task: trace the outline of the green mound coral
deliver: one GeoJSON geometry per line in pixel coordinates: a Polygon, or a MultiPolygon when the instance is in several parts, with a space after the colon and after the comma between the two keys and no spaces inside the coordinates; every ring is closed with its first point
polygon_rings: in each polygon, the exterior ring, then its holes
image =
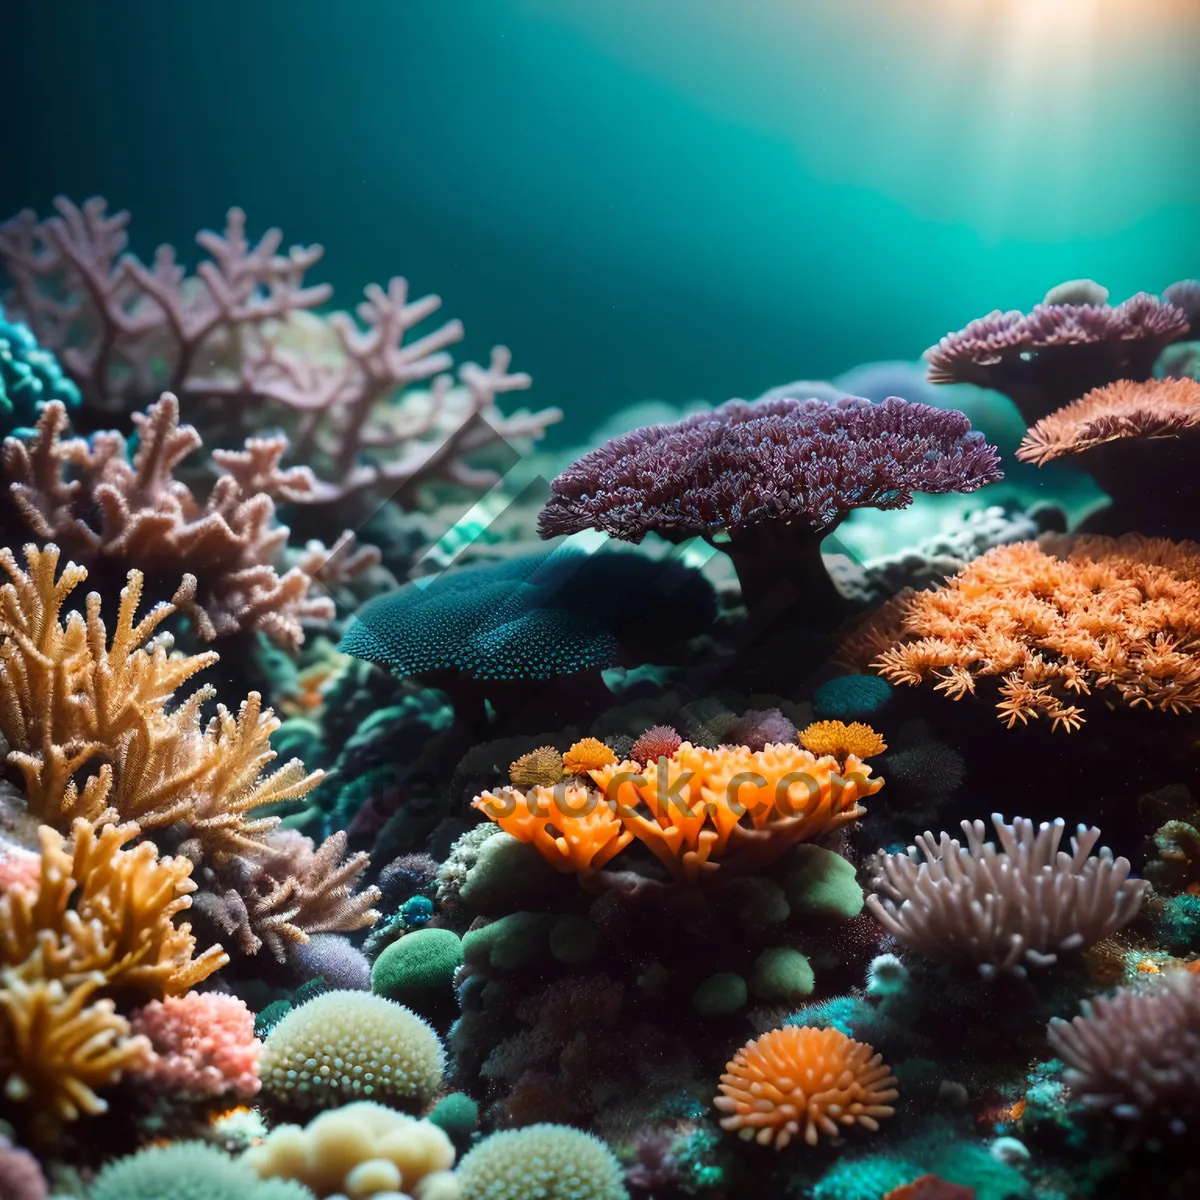
{"type": "Polygon", "coordinates": [[[858,915],[862,910],[864,902],[863,892],[857,881],[855,868],[847,859],[833,852],[811,843],[797,845],[790,850],[773,873],[775,881],[782,889],[793,912],[831,920],[844,920],[858,915]]]}
{"type": "Polygon", "coordinates": [[[819,720],[840,720],[845,721],[866,720],[880,712],[890,700],[893,693],[892,684],[877,676],[851,674],[839,677],[828,681],[817,688],[812,699],[813,716],[819,720]]]}
{"type": "Polygon", "coordinates": [[[616,666],[624,649],[650,657],[658,649],[703,632],[715,618],[715,599],[710,585],[699,573],[669,561],[657,561],[635,553],[602,552],[592,555],[570,549],[451,571],[370,601],[360,609],[338,649],[388,668],[399,675],[425,677],[449,674],[485,681],[541,680],[616,666]]]}
{"type": "Polygon", "coordinates": [[[700,1015],[707,1016],[725,1015],[738,1011],[746,1004],[748,997],[746,981],[739,975],[731,972],[713,974],[701,982],[694,992],[692,1000],[693,1007],[700,1015]]]}
{"type": "Polygon", "coordinates": [[[531,964],[544,957],[549,949],[549,937],[555,918],[546,914],[527,912],[517,912],[492,922],[484,927],[468,931],[462,939],[464,959],[470,965],[493,967],[500,970],[514,971],[531,964]]]}
{"type": "Polygon", "coordinates": [[[232,1159],[217,1147],[195,1140],[148,1148],[110,1163],[99,1173],[88,1194],[89,1200],[313,1200],[313,1193],[301,1184],[286,1180],[261,1180],[250,1165],[232,1159]]]}
{"type": "Polygon", "coordinates": [[[795,1001],[811,994],[815,985],[814,973],[807,957],[795,949],[788,947],[774,947],[763,950],[756,960],[750,982],[750,990],[756,996],[767,1001],[784,1002],[795,1001]]]}
{"type": "Polygon", "coordinates": [[[595,1200],[628,1200],[620,1164],[601,1139],[572,1127],[545,1123],[492,1134],[464,1156],[456,1172],[463,1200],[595,1200]]]}
{"type": "Polygon", "coordinates": [[[407,933],[385,949],[376,960],[371,973],[372,992],[388,999],[417,1008],[449,997],[455,974],[463,959],[462,942],[453,931],[441,928],[423,928],[407,933]]]}
{"type": "Polygon", "coordinates": [[[437,1125],[457,1144],[463,1144],[476,1129],[479,1119],[479,1104],[464,1092],[453,1092],[438,1101],[428,1118],[433,1124],[437,1125]]]}
{"type": "Polygon", "coordinates": [[[260,1064],[264,1098],[295,1110],[327,1109],[358,1099],[373,1099],[402,1109],[423,1108],[441,1087],[446,1054],[436,1033],[421,1017],[401,1005],[366,992],[334,990],[294,1009],[274,1026],[264,1041],[260,1064]]]}
{"type": "Polygon", "coordinates": [[[8,320],[0,310],[0,434],[19,432],[34,425],[43,405],[52,400],[59,400],[70,410],[79,406],[81,399],[78,388],[62,371],[54,355],[39,346],[31,331],[22,323],[8,320]]]}

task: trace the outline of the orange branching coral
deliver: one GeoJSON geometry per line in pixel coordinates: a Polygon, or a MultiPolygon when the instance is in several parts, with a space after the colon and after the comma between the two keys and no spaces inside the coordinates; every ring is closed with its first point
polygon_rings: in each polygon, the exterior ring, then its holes
{"type": "Polygon", "coordinates": [[[1119,381],[1093,390],[1066,406],[1044,417],[1031,427],[1016,452],[1019,459],[1042,465],[1062,455],[1082,452],[1118,439],[1177,437],[1189,430],[1200,431],[1200,383],[1190,377],[1141,382],[1119,381]]]}
{"type": "Polygon", "coordinates": [[[69,989],[88,979],[98,979],[108,992],[135,993],[139,999],[179,995],[197,984],[229,960],[218,945],[193,958],[195,943],[188,924],[175,925],[173,918],[190,905],[192,863],[181,857],[159,859],[156,847],[148,842],[124,848],[139,832],[137,825],[106,826],[98,832],[82,818],[74,824],[72,845],[68,847],[60,833],[46,826],[41,826],[41,869],[35,889],[16,886],[0,897],[0,965],[24,976],[61,980],[69,989]]]}
{"type": "Polygon", "coordinates": [[[45,405],[32,440],[5,439],[2,462],[17,511],[35,536],[58,541],[73,555],[101,557],[177,580],[186,572],[199,576],[200,584],[187,605],[199,635],[207,640],[245,630],[261,631],[281,645],[293,647],[304,641],[303,622],[332,619],[335,605],[327,597],[311,595],[312,578],[299,567],[277,574],[289,530],[276,520],[273,494],[300,495],[315,484],[307,468],[280,469],[278,462],[289,446],[285,438],[253,438],[242,452],[214,452],[214,460],[223,468],[205,501],[196,497],[174,471],[203,444],[194,427],[180,424],[176,396],[166,393],[143,414],[134,414],[140,444],[129,458],[124,437],[114,432],[96,433],[89,441],[63,438],[69,426],[65,407],[57,401],[45,405]]]}
{"type": "Polygon", "coordinates": [[[587,737],[572,745],[562,757],[562,766],[565,773],[572,775],[582,775],[591,770],[600,769],[615,762],[617,756],[605,743],[593,737],[587,737]]]}
{"type": "Polygon", "coordinates": [[[789,1026],[768,1032],[743,1046],[729,1063],[719,1085],[721,1094],[713,1100],[716,1107],[727,1115],[720,1120],[721,1127],[780,1151],[802,1132],[806,1144],[817,1145],[820,1132],[836,1138],[840,1126],[859,1124],[875,1132],[879,1119],[893,1115],[892,1101],[897,1097],[896,1081],[873,1048],[850,1038],[836,1029],[789,1026]]]}
{"type": "Polygon", "coordinates": [[[851,755],[864,759],[881,754],[887,750],[886,742],[870,725],[859,722],[848,724],[835,720],[812,723],[799,733],[798,740],[804,748],[819,756],[828,755],[842,761],[851,755]]]}
{"type": "Polygon", "coordinates": [[[892,682],[914,685],[935,677],[937,690],[956,700],[974,692],[980,677],[1000,679],[999,717],[1009,726],[1045,716],[1053,727],[1073,731],[1084,722],[1084,711],[1071,700],[1104,689],[1115,702],[1179,713],[1200,706],[1200,545],[1130,535],[1117,539],[1098,537],[1061,538],[999,547],[987,552],[939,589],[914,594],[904,602],[900,638],[874,660],[873,668],[892,682]]]}
{"type": "Polygon", "coordinates": [[[645,843],[677,880],[693,884],[702,872],[716,870],[720,857],[735,854],[742,865],[760,865],[780,856],[794,842],[812,840],[865,813],[858,800],[879,790],[884,780],[870,778],[870,769],[852,754],[841,764],[831,756],[818,757],[794,744],[769,745],[755,753],[743,747],[702,748],[685,742],[672,754],[643,766],[628,760],[588,771],[597,791],[573,784],[536,788],[525,794],[508,789],[479,796],[474,804],[516,838],[535,844],[560,870],[592,871],[605,864],[635,837],[645,843]]]}
{"type": "Polygon", "coordinates": [[[592,788],[573,782],[553,788],[538,785],[525,792],[505,787],[495,792],[484,792],[473,801],[473,805],[492,819],[506,832],[524,842],[533,844],[551,864],[564,873],[596,871],[633,840],[634,835],[623,826],[602,795],[592,788]]]}
{"type": "Polygon", "coordinates": [[[0,550],[0,563],[11,579],[0,590],[0,732],[11,747],[8,761],[23,774],[30,812],[46,823],[65,830],[77,816],[97,824],[113,813],[146,829],[187,821],[205,848],[220,856],[252,848],[277,819],[251,817],[253,808],[304,796],[321,777],[296,760],[265,776],[262,770],[275,756],[269,737],[280,723],[252,692],[236,716],[221,705],[211,721],[202,724],[200,709],[214,691],[203,687],[178,704],[175,690],[218,657],[212,652],[190,656],[172,653],[170,637],[158,628],[175,607],[163,603],[135,621],[142,585],[141,572],[130,572],[110,642],[95,593],[87,597],[86,614],[61,612],[68,594],[87,577],[85,569],[69,562],[58,577],[59,548],[50,546],[25,548],[28,571],[21,571],[9,549],[0,550]]]}
{"type": "Polygon", "coordinates": [[[129,1023],[115,1012],[112,1000],[92,998],[104,981],[102,976],[85,976],[69,987],[60,980],[24,979],[15,971],[0,972],[0,1086],[4,1097],[51,1120],[71,1121],[83,1114],[104,1113],[108,1106],[95,1090],[118,1083],[123,1072],[141,1069],[149,1059],[150,1045],[146,1038],[132,1035],[129,1023]]]}
{"type": "Polygon", "coordinates": [[[510,765],[509,772],[510,782],[517,787],[554,786],[563,776],[563,757],[553,746],[542,746],[521,756],[510,765]]]}

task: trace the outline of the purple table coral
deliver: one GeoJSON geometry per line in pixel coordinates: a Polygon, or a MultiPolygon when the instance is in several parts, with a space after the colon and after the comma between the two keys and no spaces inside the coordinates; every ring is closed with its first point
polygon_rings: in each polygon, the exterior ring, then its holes
{"type": "Polygon", "coordinates": [[[914,493],[970,492],[1001,478],[997,454],[962,414],[891,397],[878,404],[856,397],[831,400],[774,397],[754,403],[737,400],[670,425],[651,426],[622,435],[584,456],[552,482],[550,499],[539,516],[539,532],[544,539],[592,528],[635,543],[651,532],[675,542],[701,536],[732,557],[748,608],[801,599],[814,617],[839,611],[842,602],[820,560],[820,542],[854,507],[901,508],[911,503],[914,493]]]}

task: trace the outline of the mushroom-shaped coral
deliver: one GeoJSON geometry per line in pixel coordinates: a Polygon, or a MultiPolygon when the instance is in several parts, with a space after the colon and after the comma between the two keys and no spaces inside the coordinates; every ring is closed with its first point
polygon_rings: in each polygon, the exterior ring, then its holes
{"type": "Polygon", "coordinates": [[[1071,1093],[1087,1108],[1111,1113],[1119,1119],[1143,1121],[1181,1133],[1194,1126],[1200,1111],[1200,975],[1182,972],[1157,978],[1145,988],[1121,988],[1110,996],[1083,1002],[1082,1014],[1069,1021],[1054,1019],[1046,1032],[1052,1051],[1066,1064],[1065,1081],[1071,1093]]]}
{"type": "Polygon", "coordinates": [[[840,609],[840,598],[820,560],[819,543],[856,507],[903,508],[918,493],[971,492],[1001,477],[997,456],[961,413],[890,398],[878,404],[853,396],[833,401],[784,396],[749,403],[738,399],[671,425],[650,426],[620,436],[582,457],[551,483],[551,496],[539,518],[539,531],[544,538],[593,528],[634,543],[651,531],[675,542],[701,536],[732,557],[747,607],[760,606],[773,593],[801,601],[815,615],[840,609]]]}
{"type": "Polygon", "coordinates": [[[1107,531],[1109,526],[1137,529],[1144,534],[1193,537],[1200,534],[1200,482],[1200,383],[1190,377],[1136,382],[1122,380],[1094,390],[1038,421],[1027,433],[1017,451],[1017,457],[1041,466],[1063,455],[1078,456],[1079,465],[1088,471],[1109,495],[1111,507],[1089,517],[1085,528],[1107,531]],[[1146,487],[1147,478],[1170,479],[1170,487],[1146,487]]]}
{"type": "Polygon", "coordinates": [[[861,637],[864,645],[887,646],[871,666],[891,682],[915,685],[936,677],[936,689],[956,700],[974,692],[980,678],[1000,678],[999,716],[1010,727],[1045,715],[1055,729],[1076,730],[1085,720],[1082,708],[1070,701],[1099,689],[1110,689],[1123,704],[1183,713],[1200,705],[1200,544],[1127,536],[1117,539],[1086,536],[999,547],[986,553],[937,590],[917,593],[887,607],[861,637]]]}
{"type": "Polygon", "coordinates": [[[722,1128],[781,1151],[798,1135],[809,1145],[817,1145],[820,1133],[836,1138],[844,1127],[860,1124],[874,1132],[880,1119],[892,1116],[896,1079],[871,1046],[855,1041],[833,1027],[786,1026],[764,1034],[743,1046],[728,1064],[719,1084],[721,1094],[714,1099],[715,1106],[726,1115],[720,1121],[722,1128]]]}
{"type": "Polygon", "coordinates": [[[288,1179],[304,1184],[318,1199],[338,1195],[353,1200],[369,1200],[378,1193],[416,1193],[423,1180],[436,1173],[447,1171],[454,1164],[455,1150],[444,1130],[427,1120],[418,1120],[371,1101],[360,1101],[320,1114],[304,1127],[287,1124],[275,1127],[264,1141],[248,1150],[239,1161],[253,1168],[262,1179],[288,1179]]]}
{"type": "Polygon", "coordinates": [[[455,1172],[463,1200],[527,1200],[535,1196],[542,1200],[628,1200],[621,1165],[600,1138],[569,1126],[543,1123],[491,1134],[466,1154],[455,1172]]]}
{"type": "Polygon", "coordinates": [[[1057,289],[1028,313],[995,311],[950,334],[926,352],[929,379],[936,383],[971,383],[1002,392],[1013,400],[1028,424],[1034,422],[1091,389],[1122,379],[1141,381],[1149,378],[1158,355],[1168,344],[1186,337],[1191,323],[1185,311],[1142,292],[1119,305],[1109,306],[1101,296],[1084,293],[1056,294],[1057,289]]]}
{"type": "Polygon", "coordinates": [[[846,723],[834,720],[811,723],[798,734],[798,740],[803,747],[818,756],[829,755],[840,761],[845,761],[851,754],[863,760],[884,753],[887,748],[886,742],[870,725],[860,722],[846,723]]]}
{"type": "Polygon", "coordinates": [[[369,993],[339,990],[327,992],[292,1010],[270,1031],[263,1045],[259,1068],[265,1096],[289,1108],[304,1110],[332,1108],[351,1100],[374,1099],[402,1108],[423,1107],[441,1087],[445,1054],[438,1036],[424,1020],[405,1007],[369,993]]]}
{"type": "Polygon", "coordinates": [[[1032,821],[1016,817],[1009,825],[997,814],[991,816],[1000,846],[984,841],[984,822],[962,822],[966,846],[943,832],[937,841],[927,832],[903,853],[877,856],[872,884],[886,899],[873,895],[867,901],[871,913],[905,948],[942,962],[976,964],[986,979],[1001,971],[1023,977],[1027,966],[1045,966],[1056,962],[1059,955],[1086,947],[1123,927],[1137,914],[1149,885],[1129,878],[1130,864],[1125,858],[1115,858],[1105,846],[1093,855],[1101,831],[1078,826],[1069,854],[1059,849],[1065,825],[1061,820],[1035,827],[1032,821]]]}

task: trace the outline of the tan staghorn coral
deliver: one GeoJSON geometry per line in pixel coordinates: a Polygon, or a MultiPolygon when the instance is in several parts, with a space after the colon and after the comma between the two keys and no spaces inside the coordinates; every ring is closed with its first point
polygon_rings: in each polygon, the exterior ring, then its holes
{"type": "Polygon", "coordinates": [[[293,495],[312,485],[313,477],[305,468],[280,469],[279,462],[288,445],[285,438],[253,438],[242,452],[215,452],[213,458],[224,469],[203,501],[174,474],[202,444],[193,427],[179,424],[178,399],[167,392],[143,414],[133,414],[140,441],[131,459],[120,433],[97,433],[88,441],[64,438],[68,425],[65,407],[56,401],[46,406],[31,440],[7,438],[3,450],[4,471],[17,512],[35,536],[59,543],[70,553],[176,580],[190,573],[202,581],[181,604],[192,617],[199,635],[207,640],[243,631],[261,631],[281,646],[294,647],[303,642],[303,623],[332,619],[335,609],[329,597],[312,595],[313,577],[298,567],[278,573],[289,530],[277,521],[273,494],[293,495]]]}
{"type": "Polygon", "coordinates": [[[20,1106],[26,1116],[34,1112],[45,1121],[68,1121],[107,1110],[108,1104],[96,1092],[119,1081],[123,1072],[140,1069],[148,1059],[149,1043],[145,1038],[131,1036],[129,1023],[115,1012],[112,1000],[92,998],[103,982],[102,976],[85,977],[68,989],[60,980],[24,979],[14,971],[0,972],[0,1080],[4,1097],[20,1106]]]}
{"type": "Polygon", "coordinates": [[[27,572],[20,569],[9,549],[0,550],[0,562],[11,581],[0,589],[0,730],[11,749],[8,761],[23,774],[30,811],[40,820],[63,830],[78,816],[97,823],[109,807],[123,820],[135,820],[146,830],[185,821],[206,850],[220,857],[253,849],[278,818],[250,816],[254,808],[306,795],[321,777],[295,759],[268,775],[262,771],[274,757],[269,737],[280,723],[252,692],[236,715],[222,706],[206,725],[200,707],[214,693],[205,687],[178,703],[174,692],[195,673],[217,660],[213,652],[188,657],[171,653],[169,636],[155,631],[175,607],[164,604],[135,621],[142,583],[140,572],[131,571],[110,642],[95,593],[87,598],[87,615],[61,612],[67,596],[86,576],[86,570],[70,562],[56,578],[59,550],[26,547],[27,572]]]}
{"type": "Polygon", "coordinates": [[[76,820],[71,844],[47,825],[41,828],[42,868],[35,888],[14,887],[0,897],[0,965],[28,977],[62,980],[69,989],[88,979],[98,979],[108,993],[135,994],[139,1000],[178,995],[198,984],[229,960],[220,947],[213,946],[194,959],[195,941],[187,924],[176,925],[173,918],[190,906],[192,863],[181,857],[159,859],[156,847],[148,841],[126,848],[139,831],[137,825],[106,826],[97,832],[83,819],[76,820]]]}
{"type": "MultiPolygon", "coordinates": [[[[1200,544],[1128,536],[1117,539],[1098,537],[1052,538],[991,549],[937,590],[913,594],[883,616],[890,645],[871,665],[892,683],[915,685],[932,678],[937,690],[956,700],[975,692],[979,680],[995,676],[1000,684],[999,717],[1009,726],[1045,716],[1055,729],[1076,730],[1084,721],[1084,711],[1073,700],[1102,690],[1110,702],[1184,713],[1200,705],[1200,544]]],[[[872,644],[869,633],[859,635],[860,645],[872,644]]]]}
{"type": "Polygon", "coordinates": [[[346,857],[347,833],[339,830],[316,848],[310,839],[293,830],[277,830],[267,835],[264,848],[251,857],[237,857],[218,870],[215,884],[197,899],[197,906],[225,935],[235,937],[244,954],[255,954],[264,947],[280,962],[286,961],[288,947],[305,944],[313,933],[348,933],[374,924],[380,914],[372,907],[382,893],[374,886],[355,893],[354,888],[370,861],[364,851],[346,857]]]}

